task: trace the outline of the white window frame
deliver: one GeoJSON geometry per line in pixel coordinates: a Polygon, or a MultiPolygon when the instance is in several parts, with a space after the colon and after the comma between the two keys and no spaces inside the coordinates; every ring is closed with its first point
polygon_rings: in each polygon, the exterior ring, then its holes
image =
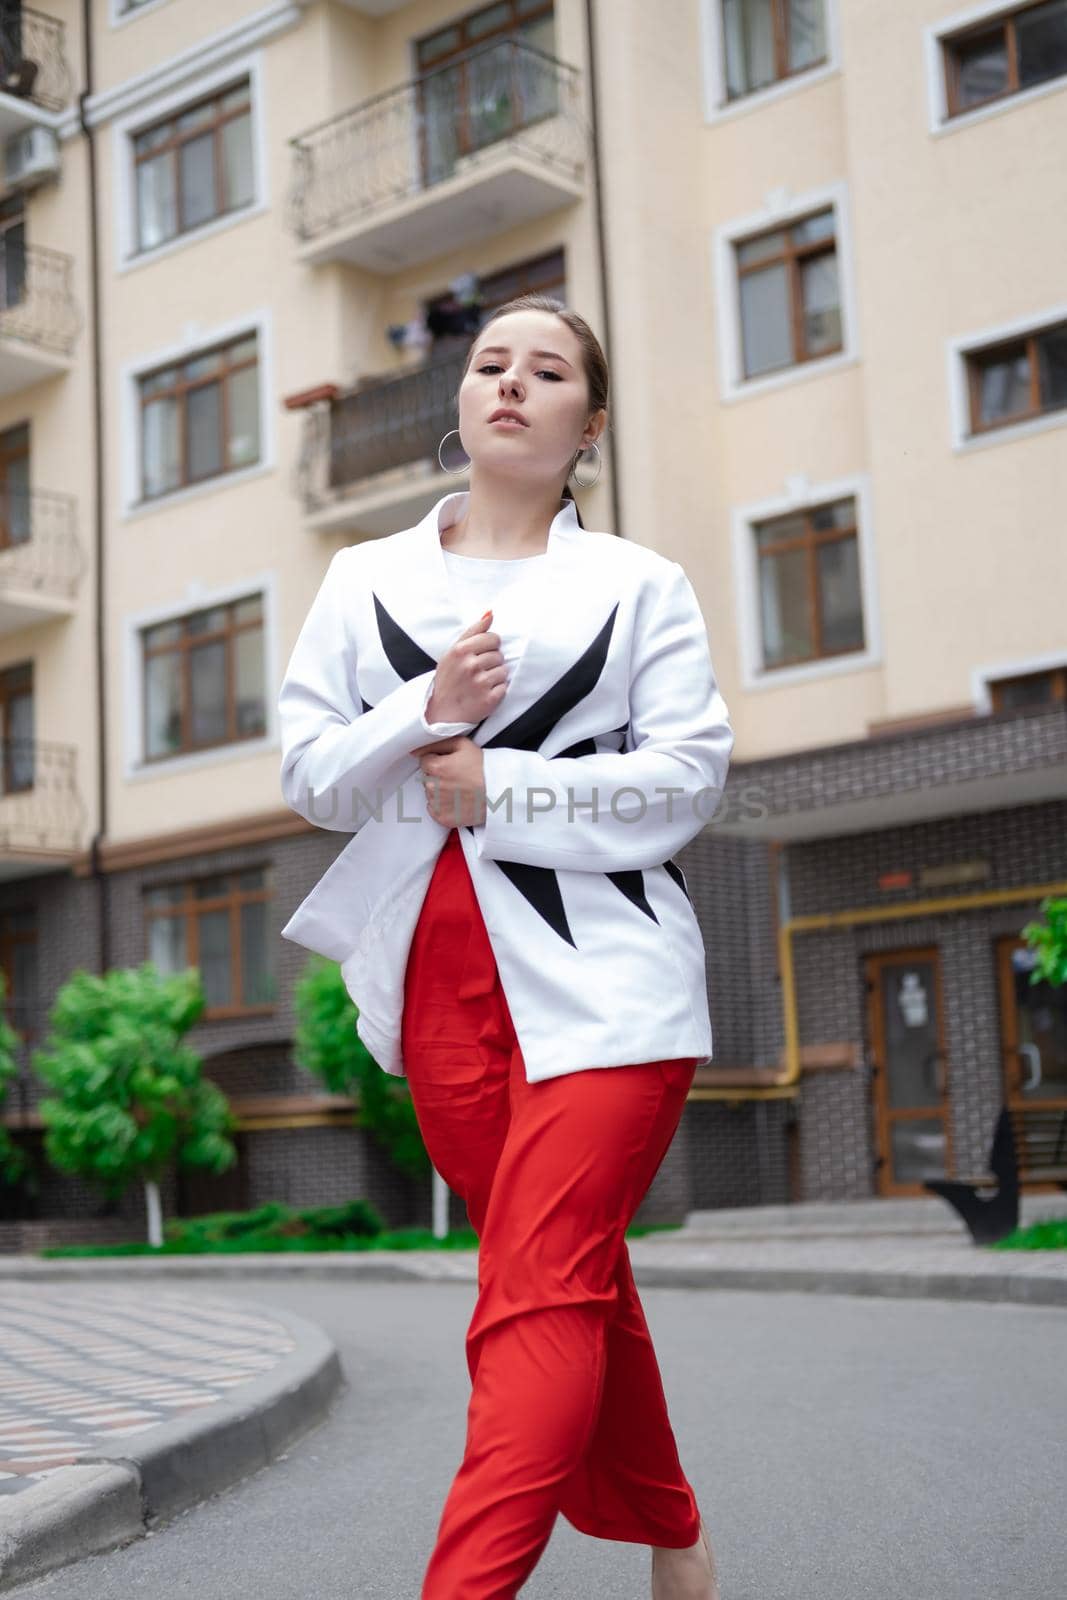
{"type": "Polygon", "coordinates": [[[267,212],[270,204],[262,51],[256,51],[205,70],[197,79],[139,104],[135,111],[114,119],[112,126],[112,147],[116,270],[120,273],[136,270],[267,212]],[[249,205],[210,219],[143,252],[137,249],[137,200],[135,174],[134,139],[143,130],[168,117],[181,113],[184,109],[245,75],[249,80],[253,200],[249,205]]]}
{"type": "Polygon", "coordinates": [[[852,228],[847,184],[842,181],[794,196],[786,189],[776,190],[765,196],[764,210],[734,219],[714,229],[711,239],[711,262],[719,353],[720,399],[725,403],[746,399],[856,364],[860,355],[852,228]],[[787,367],[781,371],[750,378],[743,377],[743,356],[735,245],[750,236],[779,227],[827,206],[833,206],[837,261],[843,324],[843,346],[840,351],[787,367]]]}
{"type": "Polygon", "coordinates": [[[934,137],[950,134],[991,117],[1006,113],[1045,95],[1067,89],[1067,73],[986,105],[981,105],[953,117],[949,117],[943,58],[943,41],[947,36],[970,26],[990,22],[1021,9],[1018,4],[1006,4],[1004,0],[985,0],[981,2],[927,26],[923,32],[923,44],[927,93],[929,131],[934,137]]]}
{"type": "Polygon", "coordinates": [[[1067,666],[1067,655],[1061,650],[1032,657],[1006,660],[974,667],[971,673],[972,695],[976,713],[986,715],[993,713],[992,685],[999,680],[1023,676],[1027,674],[1058,670],[1067,666]]]}
{"type": "Polygon", "coordinates": [[[167,4],[170,0],[145,0],[145,3],[127,9],[120,0],[109,0],[109,24],[114,29],[124,26],[148,13],[155,11],[167,4]]]}
{"type": "Polygon", "coordinates": [[[967,357],[1001,341],[1030,334],[1054,322],[1067,322],[1067,301],[1008,323],[971,332],[948,341],[946,346],[952,451],[960,454],[1014,442],[1018,439],[1067,425],[1067,406],[1040,416],[1014,422],[1006,422],[977,435],[969,434],[970,416],[967,377],[967,357]]]}
{"type": "Polygon", "coordinates": [[[123,619],[124,732],[123,775],[126,782],[137,782],[257,756],[281,747],[277,704],[280,681],[278,671],[277,578],[274,570],[265,570],[238,581],[209,589],[190,579],[182,599],[127,614],[123,619]],[[142,741],[144,705],[141,630],[155,625],[176,620],[194,611],[240,599],[255,593],[262,595],[263,611],[264,691],[267,721],[265,734],[202,750],[183,752],[147,760],[142,741]]]}
{"type": "Polygon", "coordinates": [[[263,307],[223,324],[204,329],[198,324],[188,325],[181,343],[149,353],[143,353],[120,369],[118,383],[120,421],[119,432],[120,519],[126,522],[210,493],[218,493],[275,470],[276,446],[274,408],[267,401],[274,392],[273,328],[270,308],[263,307]],[[260,460],[243,468],[230,470],[147,500],[140,500],[141,423],[139,379],[152,370],[188,359],[209,348],[253,333],[257,335],[260,460]]]}
{"type": "Polygon", "coordinates": [[[700,0],[699,11],[703,89],[703,111],[705,124],[718,123],[753,110],[761,109],[778,100],[811,87],[841,72],[840,33],[838,15],[838,0],[824,0],[828,58],[823,66],[812,68],[733,100],[727,98],[725,47],[722,24],[722,0],[700,0]]]}
{"type": "Polygon", "coordinates": [[[767,691],[876,667],[882,663],[882,652],[870,478],[866,475],[856,475],[829,482],[813,484],[802,473],[786,479],[785,494],[731,509],[736,611],[739,621],[739,643],[742,687],[746,690],[767,691]],[[756,544],[754,524],[850,496],[856,503],[860,589],[866,648],[827,659],[770,669],[762,667],[762,639],[756,544]]]}

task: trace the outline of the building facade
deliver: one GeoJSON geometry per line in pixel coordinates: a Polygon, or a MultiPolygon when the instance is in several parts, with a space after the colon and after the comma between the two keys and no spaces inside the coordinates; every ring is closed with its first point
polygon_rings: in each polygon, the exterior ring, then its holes
{"type": "MultiPolygon", "coordinates": [[[[293,990],[306,958],[279,930],[336,853],[342,836],[310,828],[281,804],[276,698],[289,651],[334,550],[409,526],[467,477],[450,471],[462,360],[486,313],[521,291],[544,289],[583,312],[611,362],[612,397],[598,485],[575,491],[585,523],[663,550],[693,577],[738,740],[722,807],[681,857],[705,932],[715,1046],[640,1221],[710,1206],[920,1192],[923,1177],[981,1170],[1002,1102],[1067,1118],[1067,1000],[1031,979],[1023,928],[1046,894],[1067,892],[1067,662],[1061,510],[1067,491],[1067,313],[1059,147],[1067,116],[1067,23],[1058,4],[947,6],[928,0],[684,0],[671,14],[628,0],[512,0],[464,7],[425,0],[99,0],[88,8],[55,0],[49,14],[4,7],[0,315],[0,953],[10,1017],[33,1049],[65,976],[153,959],[165,970],[200,967],[209,1007],[190,1037],[238,1116],[239,1164],[222,1178],[174,1180],[168,1210],[369,1197],[391,1222],[427,1221],[430,1203],[293,1057],[293,990]]],[[[1,1115],[39,1162],[40,1194],[0,1188],[1,1238],[140,1227],[138,1195],[107,1218],[92,1195],[41,1163],[40,1086],[28,1070],[10,1089],[1,1115]]]]}

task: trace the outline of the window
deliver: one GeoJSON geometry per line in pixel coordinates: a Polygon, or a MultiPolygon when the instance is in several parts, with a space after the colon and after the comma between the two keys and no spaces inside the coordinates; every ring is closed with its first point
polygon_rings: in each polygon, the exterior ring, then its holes
{"type": "Polygon", "coordinates": [[[272,896],[271,867],[263,865],[192,880],[155,886],[144,890],[147,958],[163,973],[173,974],[195,966],[200,972],[206,999],[205,1018],[272,1009],[277,990],[272,958],[276,942],[269,934],[268,909],[272,896]]]}
{"type": "Polygon", "coordinates": [[[827,62],[826,0],[721,0],[726,96],[730,102],[827,62]]]}
{"type": "Polygon", "coordinates": [[[3,1013],[10,1025],[25,1038],[36,1039],[38,1035],[38,962],[37,917],[35,907],[9,907],[0,912],[0,966],[5,982],[3,1013]]]}
{"type": "Polygon", "coordinates": [[[0,550],[25,543],[31,536],[29,472],[30,433],[28,424],[21,423],[0,432],[0,550]]]}
{"type": "Polygon", "coordinates": [[[835,214],[832,206],[781,227],[735,242],[734,251],[738,281],[743,377],[752,378],[841,350],[842,346],[842,313],[838,274],[835,214]]]}
{"type": "Polygon", "coordinates": [[[1067,74],[1067,0],[1046,0],[1042,3],[1019,7],[942,39],[947,116],[951,118],[1067,74]]]}
{"type": "Polygon", "coordinates": [[[144,500],[256,463],[260,458],[258,360],[258,336],[253,333],[141,377],[138,381],[141,412],[141,493],[144,500]]]}
{"type": "Polygon", "coordinates": [[[250,92],[247,79],[137,133],[133,139],[137,249],[147,250],[214,219],[251,204],[254,200],[250,92]]]}
{"type": "Polygon", "coordinates": [[[1067,406],[1067,321],[1061,321],[1050,326],[970,352],[967,357],[968,394],[971,432],[975,434],[1035,418],[1067,406]]]}
{"type": "Polygon", "coordinates": [[[864,650],[865,641],[855,502],[846,498],[754,524],[760,628],[760,666],[767,670],[864,650]]]}
{"type": "Polygon", "coordinates": [[[989,686],[992,710],[996,712],[1034,705],[1067,704],[1067,665],[1055,668],[1038,671],[992,681],[989,686]]]}
{"type": "Polygon", "coordinates": [[[34,785],[34,707],[32,662],[23,662],[0,671],[0,745],[2,752],[0,763],[0,793],[5,795],[32,789],[34,785]]]}
{"type": "Polygon", "coordinates": [[[146,763],[177,754],[236,742],[262,735],[266,730],[264,651],[262,595],[258,594],[200,610],[141,630],[144,719],[143,748],[146,763]]]}

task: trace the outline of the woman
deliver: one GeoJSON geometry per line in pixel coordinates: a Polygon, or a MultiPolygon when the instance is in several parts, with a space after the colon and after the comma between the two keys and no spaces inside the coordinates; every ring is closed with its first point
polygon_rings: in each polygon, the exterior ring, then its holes
{"type": "Polygon", "coordinates": [[[671,858],[714,814],[734,739],[709,656],[704,619],[682,567],[644,546],[583,528],[565,481],[606,426],[608,378],[602,348],[583,319],[547,296],[526,295],[496,310],[473,341],[458,394],[459,435],[470,457],[470,492],[445,497],[416,528],[337,552],[298,638],[280,693],[283,795],[303,817],[355,835],[282,931],[284,936],[340,961],[364,1041],[384,1071],[404,1076],[432,1164],[464,1201],[480,1242],[478,1298],[465,1345],[472,1386],[464,1457],[446,1498],[421,1600],[504,1600],[515,1595],[536,1565],[560,1511],[581,1532],[652,1546],[652,1600],[720,1600],[712,1553],[677,1447],[623,1236],[673,1139],[697,1063],[712,1059],[702,938],[681,870],[671,858]]]}

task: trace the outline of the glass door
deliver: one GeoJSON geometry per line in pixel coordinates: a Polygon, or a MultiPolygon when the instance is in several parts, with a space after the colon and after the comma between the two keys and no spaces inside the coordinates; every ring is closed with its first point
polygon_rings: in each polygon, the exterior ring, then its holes
{"type": "Polygon", "coordinates": [[[932,948],[868,956],[866,963],[869,1043],[872,1055],[872,1089],[876,1150],[877,1192],[883,1195],[922,1195],[924,1179],[945,1176],[950,1158],[948,1126],[948,1065],[943,1036],[939,950],[932,948]]]}

